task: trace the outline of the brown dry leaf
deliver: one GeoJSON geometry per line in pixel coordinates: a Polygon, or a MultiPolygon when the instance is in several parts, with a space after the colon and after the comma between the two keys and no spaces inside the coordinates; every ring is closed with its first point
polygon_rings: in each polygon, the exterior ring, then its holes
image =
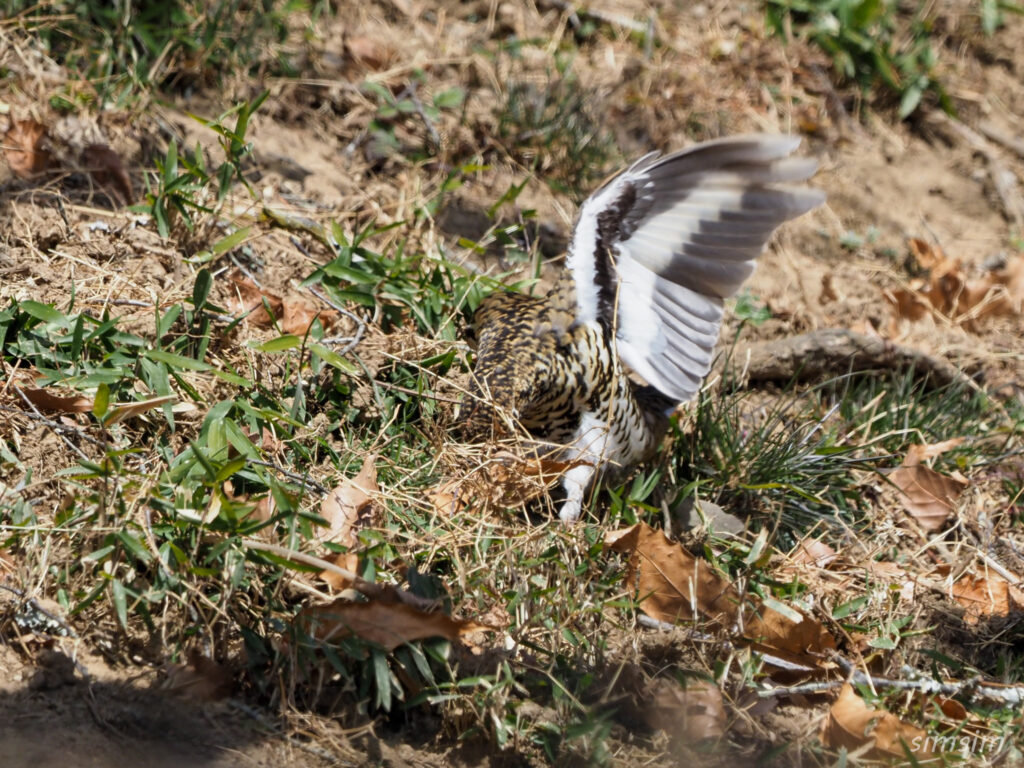
{"type": "Polygon", "coordinates": [[[167,403],[172,403],[178,400],[177,395],[167,395],[136,402],[113,405],[105,419],[105,424],[109,426],[120,422],[128,418],[134,417],[160,407],[167,403]]]}
{"type": "Polygon", "coordinates": [[[0,548],[0,581],[2,581],[5,574],[14,573],[17,569],[17,564],[13,556],[8,549],[0,548]]]}
{"type": "Polygon", "coordinates": [[[964,287],[959,307],[962,313],[969,313],[964,324],[970,328],[971,320],[992,316],[1006,316],[1020,313],[1021,309],[1020,302],[1012,299],[1007,288],[1000,283],[998,274],[990,274],[978,279],[967,281],[964,287]]]}
{"type": "Polygon", "coordinates": [[[565,472],[586,462],[581,460],[561,461],[544,458],[525,458],[506,451],[499,451],[477,471],[464,478],[446,481],[426,494],[436,511],[446,516],[450,516],[470,506],[475,510],[485,507],[490,503],[505,507],[519,506],[543,494],[560,479],[565,472]]]}
{"type": "Polygon", "coordinates": [[[299,614],[300,625],[321,641],[334,641],[353,635],[367,641],[377,643],[389,651],[405,643],[432,637],[443,637],[455,641],[467,634],[488,628],[471,620],[456,620],[441,612],[426,613],[403,603],[354,603],[340,599],[329,604],[307,608],[299,614]]]}
{"type": "Polygon", "coordinates": [[[563,461],[540,457],[522,457],[508,454],[509,463],[494,463],[489,466],[488,472],[492,481],[499,484],[512,483],[521,478],[535,478],[549,485],[554,483],[561,478],[564,473],[573,468],[587,463],[583,460],[563,461]]]}
{"type": "Polygon", "coordinates": [[[1016,612],[1024,612],[1024,589],[1011,583],[1008,587],[1008,591],[1012,608],[1016,612]]]}
{"type": "Polygon", "coordinates": [[[993,617],[1007,617],[1013,612],[1024,610],[1024,606],[1019,601],[1021,595],[1000,575],[993,572],[984,575],[966,574],[953,584],[952,591],[954,597],[965,609],[964,621],[969,625],[975,625],[981,620],[993,617]]]}
{"type": "Polygon", "coordinates": [[[645,697],[648,704],[643,713],[647,725],[653,729],[663,730],[671,737],[690,744],[707,740],[718,740],[724,735],[726,715],[721,692],[713,683],[702,681],[689,681],[685,689],[673,680],[662,678],[652,680],[645,697]]]}
{"type": "Polygon", "coordinates": [[[628,528],[606,534],[604,544],[611,549],[629,555],[627,570],[627,582],[641,600],[640,609],[656,620],[671,623],[681,620],[691,620],[702,616],[724,627],[731,626],[735,620],[739,600],[731,585],[702,561],[695,558],[678,544],[671,541],[660,531],[656,531],[643,522],[628,528]]]}
{"type": "MultiPolygon", "coordinates": [[[[928,301],[915,291],[903,288],[884,291],[884,298],[894,307],[896,320],[915,322],[930,316],[931,311],[928,301]]],[[[890,328],[890,335],[895,335],[895,328],[890,328]]]]}
{"type": "Polygon", "coordinates": [[[909,448],[903,463],[904,466],[913,466],[918,465],[927,460],[938,456],[957,447],[963,443],[965,438],[959,437],[932,444],[912,444],[909,448]]]}
{"type": "Polygon", "coordinates": [[[48,389],[22,387],[18,389],[35,407],[44,412],[71,413],[84,413],[89,412],[93,409],[94,403],[93,399],[80,395],[64,397],[52,394],[48,389]]]}
{"type": "MultiPolygon", "coordinates": [[[[252,510],[245,517],[246,520],[255,521],[266,523],[272,518],[276,511],[276,504],[272,494],[268,494],[258,500],[252,510]]],[[[268,528],[264,528],[257,532],[256,536],[268,536],[273,532],[268,528]]]]}
{"type": "Polygon", "coordinates": [[[897,319],[916,321],[926,316],[931,307],[970,330],[976,330],[976,321],[987,316],[1009,315],[1021,312],[1024,301],[1024,268],[1015,263],[1005,270],[988,274],[978,279],[967,279],[959,261],[946,257],[941,249],[918,239],[911,239],[908,246],[920,266],[930,273],[927,281],[919,280],[912,283],[909,290],[903,289],[886,292],[886,297],[895,308],[897,319]]]}
{"type": "Polygon", "coordinates": [[[969,482],[959,473],[944,475],[925,466],[920,462],[939,455],[958,446],[963,442],[963,438],[955,438],[933,444],[917,444],[911,445],[902,465],[889,474],[889,478],[899,491],[899,501],[924,532],[934,532],[942,529],[955,509],[955,503],[969,482]]]}
{"type": "Polygon", "coordinates": [[[940,246],[936,245],[934,246],[919,238],[910,238],[908,242],[909,249],[920,267],[925,270],[932,271],[937,269],[945,269],[950,261],[945,255],[940,246]]]}
{"type": "Polygon", "coordinates": [[[824,654],[836,647],[835,641],[822,624],[797,608],[779,603],[788,613],[783,613],[766,604],[757,605],[754,615],[745,617],[743,636],[756,648],[795,663],[805,665],[817,665],[824,654]]]}
{"type": "Polygon", "coordinates": [[[269,327],[275,319],[281,319],[283,312],[283,300],[274,294],[262,290],[249,278],[237,270],[229,275],[228,279],[234,289],[232,295],[227,302],[228,306],[234,313],[239,314],[249,313],[247,320],[260,327],[269,327]]]}
{"type": "MultiPolygon", "coordinates": [[[[351,580],[332,570],[325,569],[319,573],[319,578],[335,591],[339,591],[350,588],[353,585],[351,580]]],[[[359,559],[358,553],[352,552],[347,552],[345,553],[340,553],[332,560],[333,564],[354,574],[358,573],[359,559]]]]}
{"type": "Polygon", "coordinates": [[[304,300],[300,299],[284,300],[281,316],[281,327],[284,332],[300,336],[305,336],[313,322],[319,317],[324,328],[329,328],[334,322],[337,317],[337,312],[333,310],[321,310],[304,300]]]}
{"type": "Polygon", "coordinates": [[[872,744],[866,755],[870,759],[883,759],[889,757],[905,758],[904,745],[917,759],[928,759],[933,755],[925,731],[902,721],[894,715],[883,710],[870,709],[855,692],[851,685],[845,684],[823,724],[821,737],[826,746],[835,748],[844,747],[850,751],[872,744]]]}
{"type": "MultiPolygon", "coordinates": [[[[640,600],[640,610],[657,620],[668,623],[703,617],[722,628],[731,629],[738,623],[743,599],[730,582],[718,574],[705,561],[696,559],[680,545],[642,522],[629,528],[606,534],[605,546],[630,555],[626,580],[640,600]]],[[[820,623],[795,608],[785,606],[786,614],[751,599],[748,603],[755,609],[743,615],[742,636],[758,646],[778,654],[796,656],[803,663],[817,663],[807,655],[835,648],[835,641],[820,623]]]]}
{"type": "Polygon", "coordinates": [[[131,203],[134,198],[133,188],[130,179],[119,154],[106,144],[90,144],[83,149],[81,159],[82,165],[86,167],[90,174],[99,185],[108,189],[123,206],[131,203]]]}
{"type": "Polygon", "coordinates": [[[320,514],[329,523],[329,527],[317,529],[318,540],[335,542],[351,549],[358,545],[357,530],[371,525],[374,517],[374,508],[372,495],[379,493],[375,463],[377,455],[371,454],[366,457],[358,474],[354,478],[345,480],[327,494],[321,505],[320,514]]]}
{"type": "Polygon", "coordinates": [[[1024,310],[1024,257],[1018,256],[1003,268],[989,273],[980,278],[966,282],[961,300],[960,312],[970,312],[973,319],[989,316],[1009,316],[1021,314],[1024,310]]]}
{"type": "Polygon", "coordinates": [[[348,37],[345,41],[345,49],[350,58],[368,68],[374,70],[381,70],[387,67],[393,57],[393,51],[382,42],[364,36],[348,37]]]}
{"type": "Polygon", "coordinates": [[[225,698],[232,692],[233,684],[232,674],[229,668],[192,650],[188,654],[188,665],[172,665],[162,686],[164,690],[199,701],[215,701],[225,698]]]}
{"type": "Polygon", "coordinates": [[[899,500],[909,514],[925,532],[931,533],[942,529],[955,508],[955,503],[968,483],[966,479],[944,475],[923,465],[912,465],[898,467],[889,474],[889,478],[899,491],[899,500]]]}
{"type": "Polygon", "coordinates": [[[970,714],[964,705],[960,702],[954,699],[942,697],[933,700],[943,714],[948,718],[952,720],[959,721],[967,720],[970,714]]]}
{"type": "Polygon", "coordinates": [[[264,425],[261,432],[260,447],[266,452],[272,454],[280,453],[285,447],[285,443],[280,439],[272,428],[264,425]]]}
{"type": "Polygon", "coordinates": [[[839,557],[836,551],[820,539],[805,539],[789,554],[794,563],[812,565],[818,568],[825,568],[839,557]]]}
{"type": "Polygon", "coordinates": [[[462,510],[467,501],[462,489],[462,479],[453,479],[444,482],[435,488],[428,491],[426,495],[435,511],[447,517],[453,515],[462,510]]]}
{"type": "Polygon", "coordinates": [[[838,300],[839,296],[836,292],[833,282],[833,274],[827,272],[822,274],[821,279],[821,291],[819,299],[821,304],[827,304],[838,300]]]}
{"type": "Polygon", "coordinates": [[[977,296],[972,297],[967,289],[967,281],[965,275],[957,269],[937,277],[933,276],[932,281],[924,295],[942,314],[958,322],[962,322],[970,327],[972,318],[963,316],[969,313],[973,306],[971,302],[980,300],[977,296]]]}
{"type": "Polygon", "coordinates": [[[42,146],[47,133],[47,127],[32,119],[15,121],[4,136],[3,142],[4,154],[11,171],[20,178],[28,178],[48,168],[52,160],[51,153],[42,146]]]}
{"type": "Polygon", "coordinates": [[[1006,289],[1008,297],[1016,313],[1024,312],[1024,256],[1018,256],[994,276],[995,280],[1006,289]]]}
{"type": "Polygon", "coordinates": [[[478,495],[488,498],[503,506],[518,506],[542,495],[559,480],[566,471],[587,462],[581,460],[561,461],[544,458],[527,458],[510,455],[510,462],[493,462],[487,465],[484,473],[487,485],[486,489],[478,489],[478,495]]]}

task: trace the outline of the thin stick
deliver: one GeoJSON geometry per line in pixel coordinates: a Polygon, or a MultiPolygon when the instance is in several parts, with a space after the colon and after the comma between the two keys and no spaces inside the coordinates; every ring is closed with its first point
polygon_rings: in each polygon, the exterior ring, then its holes
{"type": "Polygon", "coordinates": [[[283,558],[315,567],[331,572],[350,582],[353,588],[370,598],[389,599],[393,596],[403,603],[424,611],[429,611],[436,607],[437,601],[423,598],[396,587],[369,582],[351,571],[321,558],[277,545],[246,538],[240,541],[248,549],[267,552],[283,558]]]}
{"type": "Polygon", "coordinates": [[[323,339],[321,343],[333,344],[342,341],[346,341],[347,345],[336,353],[340,355],[344,355],[356,347],[362,339],[366,330],[366,324],[364,320],[354,313],[332,301],[326,296],[310,285],[309,292],[336,311],[344,315],[357,323],[357,330],[354,336],[350,337],[339,337],[335,339],[323,339]]]}
{"type": "Polygon", "coordinates": [[[298,483],[323,495],[328,494],[328,489],[320,483],[310,479],[306,476],[287,470],[275,464],[263,460],[249,459],[249,463],[270,468],[290,479],[298,483]]]}

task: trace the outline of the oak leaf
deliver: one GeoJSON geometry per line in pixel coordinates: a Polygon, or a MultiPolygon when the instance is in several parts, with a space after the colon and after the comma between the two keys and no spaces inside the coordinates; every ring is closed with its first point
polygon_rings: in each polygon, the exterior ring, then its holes
{"type": "Polygon", "coordinates": [[[44,412],[71,413],[86,413],[92,411],[94,404],[93,399],[82,395],[68,396],[55,395],[50,390],[43,388],[35,388],[23,387],[18,389],[35,407],[44,412]]]}
{"type": "Polygon", "coordinates": [[[866,755],[870,759],[905,758],[905,749],[918,758],[928,759],[932,754],[926,732],[901,720],[889,712],[869,708],[848,682],[842,688],[839,696],[832,706],[823,724],[821,737],[826,746],[837,748],[843,747],[851,751],[870,745],[866,755]]]}
{"type": "Polygon", "coordinates": [[[236,270],[227,277],[233,289],[232,295],[227,302],[228,306],[234,313],[241,314],[248,313],[246,320],[259,327],[269,327],[274,321],[282,317],[284,304],[280,297],[259,287],[248,277],[236,270]]]}
{"type": "MultiPolygon", "coordinates": [[[[335,591],[341,591],[349,588],[353,586],[352,580],[334,570],[325,569],[319,573],[319,578],[335,591]]],[[[353,574],[357,574],[359,563],[359,555],[354,552],[345,552],[337,554],[333,561],[333,564],[353,574]]]]}
{"type": "Polygon", "coordinates": [[[889,478],[899,491],[899,500],[907,512],[925,532],[935,532],[941,530],[955,509],[955,503],[968,483],[966,479],[942,474],[923,465],[911,465],[898,467],[889,474],[889,478]]]}
{"type": "Polygon", "coordinates": [[[790,554],[794,563],[800,564],[811,565],[817,568],[825,568],[831,563],[839,558],[839,554],[830,546],[820,539],[803,539],[790,554]]]}
{"type": "Polygon", "coordinates": [[[626,581],[639,601],[639,608],[650,617],[665,623],[702,618],[720,628],[737,632],[745,640],[758,648],[801,664],[817,665],[816,654],[835,648],[835,640],[820,623],[796,608],[777,603],[778,609],[756,599],[744,599],[730,582],[713,570],[709,564],[693,556],[680,545],[644,523],[639,523],[626,529],[608,533],[604,543],[609,548],[629,555],[626,581]]]}
{"type": "Polygon", "coordinates": [[[952,595],[965,609],[964,621],[969,625],[975,625],[984,619],[995,617],[1006,617],[1013,613],[1024,611],[1024,593],[995,572],[982,575],[965,574],[952,585],[952,595]]]}
{"type": "Polygon", "coordinates": [[[394,55],[390,47],[381,42],[365,36],[355,36],[345,39],[345,50],[349,57],[354,61],[372,70],[381,70],[387,67],[394,55]]]}
{"type": "Polygon", "coordinates": [[[338,315],[337,311],[319,309],[303,299],[287,299],[283,301],[281,317],[281,327],[284,332],[304,337],[313,323],[318,317],[324,328],[329,328],[335,321],[338,315]]]}
{"type": "Polygon", "coordinates": [[[44,125],[34,120],[20,120],[14,122],[5,134],[3,140],[4,155],[12,172],[20,178],[28,178],[48,168],[52,160],[51,153],[42,146],[48,132],[44,125]]]}
{"type": "Polygon", "coordinates": [[[377,458],[374,453],[366,456],[359,472],[354,478],[346,479],[327,494],[321,504],[320,513],[330,526],[318,529],[317,536],[321,541],[331,541],[352,549],[358,545],[357,533],[359,529],[372,525],[374,516],[373,495],[380,492],[375,463],[377,458]]]}

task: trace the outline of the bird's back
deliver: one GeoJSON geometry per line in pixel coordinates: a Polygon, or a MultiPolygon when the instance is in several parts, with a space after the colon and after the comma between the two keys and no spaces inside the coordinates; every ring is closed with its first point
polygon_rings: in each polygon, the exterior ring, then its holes
{"type": "Polygon", "coordinates": [[[637,390],[618,361],[612,337],[597,325],[577,322],[574,311],[575,289],[572,273],[564,272],[546,296],[532,297],[510,292],[495,293],[484,300],[473,318],[477,344],[477,359],[464,412],[462,434],[471,438],[510,433],[518,426],[538,441],[561,447],[574,441],[586,413],[613,427],[613,441],[624,447],[611,460],[630,464],[645,458],[652,440],[633,392],[637,390]]]}

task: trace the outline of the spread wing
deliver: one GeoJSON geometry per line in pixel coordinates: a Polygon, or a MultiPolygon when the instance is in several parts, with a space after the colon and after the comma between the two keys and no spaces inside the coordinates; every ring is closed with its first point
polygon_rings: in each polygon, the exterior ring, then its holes
{"type": "Polygon", "coordinates": [[[754,269],[755,261],[778,225],[823,203],[824,193],[801,184],[817,170],[814,159],[791,157],[800,140],[789,136],[751,135],[706,142],[667,156],[646,155],[591,196],[582,206],[567,260],[576,284],[577,321],[598,323],[615,332],[620,359],[669,398],[685,402],[696,393],[710,365],[721,322],[724,299],[735,294],[754,269]]]}

